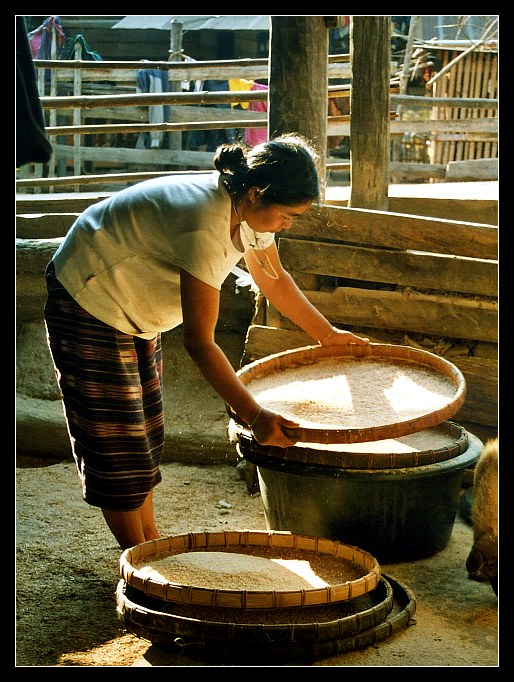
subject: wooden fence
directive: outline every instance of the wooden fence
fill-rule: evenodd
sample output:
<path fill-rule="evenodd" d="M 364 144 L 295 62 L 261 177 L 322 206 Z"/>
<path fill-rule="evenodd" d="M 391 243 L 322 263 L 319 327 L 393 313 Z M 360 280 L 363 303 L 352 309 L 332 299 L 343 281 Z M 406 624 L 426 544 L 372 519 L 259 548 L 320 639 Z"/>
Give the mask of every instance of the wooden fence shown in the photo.
<path fill-rule="evenodd" d="M 267 114 L 234 107 L 219 109 L 206 105 L 266 102 L 267 91 L 183 92 L 174 91 L 160 94 L 136 93 L 136 73 L 143 69 L 167 70 L 172 90 L 182 81 L 243 79 L 250 80 L 266 80 L 268 73 L 268 60 L 260 59 L 202 62 L 96 62 L 73 60 L 36 60 L 35 65 L 38 70 L 42 105 L 48 117 L 48 131 L 55 152 L 47 169 L 37 165 L 24 167 L 18 173 L 17 187 L 20 192 L 41 191 L 66 186 L 72 191 L 79 191 L 85 185 L 100 184 L 112 186 L 134 181 L 134 177 L 123 177 L 124 173 L 134 171 L 141 173 L 149 166 L 160 169 L 157 174 L 171 170 L 212 169 L 212 153 L 182 148 L 181 133 L 188 131 L 259 128 L 267 126 Z M 489 97 L 452 97 L 447 96 L 428 98 L 397 94 L 397 79 L 391 78 L 391 138 L 397 140 L 408 134 L 424 134 L 435 145 L 439 139 L 456 142 L 463 139 L 474 145 L 474 161 L 477 157 L 478 145 L 497 145 L 497 118 L 490 115 L 497 110 L 498 101 Z M 449 169 L 448 162 L 422 163 L 418 162 L 390 162 L 391 177 L 402 179 L 446 179 Z M 497 166 L 494 158 L 481 165 L 469 164 L 464 154 L 458 170 L 453 164 L 452 179 L 497 179 Z M 457 112 L 456 117 L 428 121 L 397 120 L 396 108 L 427 108 L 427 103 L 436 110 Z M 125 145 L 139 134 L 152 131 L 169 133 L 168 149 L 136 149 Z M 350 136 L 350 116 L 327 116 L 327 136 Z M 350 69 L 347 55 L 329 56 L 329 79 L 350 77 Z M 169 121 L 157 124 L 148 123 L 150 106 L 165 105 L 170 107 Z M 349 85 L 329 85 L 326 99 L 349 96 Z M 351 164 L 329 157 L 326 164 L 329 172 L 348 171 Z"/>

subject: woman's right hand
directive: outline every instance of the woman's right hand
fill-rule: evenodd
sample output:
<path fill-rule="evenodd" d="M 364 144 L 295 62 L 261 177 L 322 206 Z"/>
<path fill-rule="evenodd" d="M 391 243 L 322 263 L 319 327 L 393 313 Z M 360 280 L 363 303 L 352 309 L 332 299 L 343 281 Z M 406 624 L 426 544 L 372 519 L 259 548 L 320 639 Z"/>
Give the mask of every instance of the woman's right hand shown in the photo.
<path fill-rule="evenodd" d="M 293 428 L 297 428 L 299 424 L 276 413 L 266 408 L 261 408 L 251 427 L 253 435 L 259 444 L 264 445 L 271 445 L 284 448 L 294 446 L 296 441 L 290 439 L 283 431 L 283 427 Z"/>

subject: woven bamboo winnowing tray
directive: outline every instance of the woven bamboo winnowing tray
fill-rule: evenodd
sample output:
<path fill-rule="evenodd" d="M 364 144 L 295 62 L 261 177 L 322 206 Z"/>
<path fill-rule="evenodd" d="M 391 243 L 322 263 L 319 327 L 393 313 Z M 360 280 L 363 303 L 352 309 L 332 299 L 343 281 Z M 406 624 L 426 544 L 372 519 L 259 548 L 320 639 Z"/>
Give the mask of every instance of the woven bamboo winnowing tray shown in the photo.
<path fill-rule="evenodd" d="M 363 346 L 353 344 L 342 346 L 308 346 L 271 355 L 247 365 L 238 371 L 238 376 L 250 391 L 258 394 L 257 385 L 259 380 L 273 378 L 288 385 L 288 369 L 292 377 L 294 370 L 317 365 L 320 370 L 324 368 L 324 362 L 336 363 L 341 377 L 355 366 L 350 363 L 360 363 L 360 369 L 366 364 L 369 371 L 369 382 L 375 392 L 373 405 L 366 407 L 365 414 L 369 415 L 370 424 L 345 428 L 342 404 L 340 421 L 320 426 L 313 426 L 300 419 L 290 416 L 300 426 L 282 429 L 294 442 L 319 443 L 326 444 L 367 442 L 400 437 L 439 425 L 456 414 L 464 402 L 466 393 L 465 379 L 459 369 L 449 361 L 426 351 L 406 346 L 371 343 Z M 391 385 L 380 385 L 373 375 L 373 363 L 390 365 L 391 382 L 396 373 L 423 372 L 429 380 L 443 381 L 448 395 L 440 398 L 441 404 L 435 409 L 417 409 L 414 401 L 409 404 L 409 410 L 405 413 L 394 412 L 385 399 L 385 392 Z M 313 393 L 312 409 L 317 411 L 318 418 L 322 414 L 323 404 Z M 243 429 L 248 428 L 228 405 L 229 416 Z M 291 384 L 290 400 L 291 404 L 300 399 L 295 394 L 295 386 Z M 360 394 L 356 389 L 350 397 L 358 404 Z M 380 422 L 381 408 L 384 414 L 391 413 L 384 421 Z M 283 411 L 270 405 L 268 408 L 286 415 Z M 267 406 L 265 400 L 261 399 L 261 405 Z"/>
<path fill-rule="evenodd" d="M 301 444 L 286 448 L 261 445 L 256 441 L 249 429 L 234 428 L 232 419 L 229 428 L 234 430 L 240 453 L 244 458 L 256 464 L 262 463 L 267 460 L 303 464 L 319 467 L 366 470 L 373 469 L 396 469 L 431 465 L 440 462 L 447 461 L 462 454 L 467 450 L 469 443 L 468 433 L 463 427 L 450 421 L 444 422 L 438 426 L 394 439 L 352 444 Z"/>
<path fill-rule="evenodd" d="M 145 594 L 170 602 L 202 606 L 253 609 L 273 609 L 330 604 L 354 599 L 375 589 L 381 579 L 381 569 L 376 559 L 369 553 L 357 547 L 326 539 L 293 534 L 285 531 L 237 530 L 231 531 L 191 533 L 161 538 L 137 545 L 124 551 L 120 559 L 120 575 L 128 585 Z M 341 576 L 346 562 L 357 568 L 362 577 L 355 579 L 346 579 L 339 583 L 331 583 L 324 587 L 276 590 L 254 589 L 225 589 L 223 584 L 210 588 L 177 582 L 161 576 L 154 578 L 148 570 L 156 560 L 193 551 L 212 550 L 219 552 L 236 550 L 239 555 L 254 549 L 269 550 L 279 558 L 281 552 L 296 552 L 303 557 L 310 554 L 314 558 L 341 560 Z"/>

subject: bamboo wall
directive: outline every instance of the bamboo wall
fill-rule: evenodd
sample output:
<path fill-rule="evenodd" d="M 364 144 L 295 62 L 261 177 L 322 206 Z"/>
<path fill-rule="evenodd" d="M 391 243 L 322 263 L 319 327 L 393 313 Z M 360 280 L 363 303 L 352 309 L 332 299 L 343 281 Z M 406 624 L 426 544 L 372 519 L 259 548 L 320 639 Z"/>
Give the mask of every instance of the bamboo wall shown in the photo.
<path fill-rule="evenodd" d="M 498 99 L 498 52 L 476 50 L 457 60 L 455 50 L 442 50 L 439 55 L 441 60 L 441 70 L 448 68 L 445 73 L 433 83 L 433 97 L 452 97 Z M 454 135 L 439 134 L 435 139 L 432 148 L 432 163 L 445 164 L 455 161 L 498 158 L 498 142 L 496 136 L 485 136 L 481 139 L 467 139 L 466 134 Z M 488 119 L 498 116 L 495 108 L 476 109 L 440 107 L 434 108 L 432 118 L 438 121 L 460 121 L 472 119 Z"/>

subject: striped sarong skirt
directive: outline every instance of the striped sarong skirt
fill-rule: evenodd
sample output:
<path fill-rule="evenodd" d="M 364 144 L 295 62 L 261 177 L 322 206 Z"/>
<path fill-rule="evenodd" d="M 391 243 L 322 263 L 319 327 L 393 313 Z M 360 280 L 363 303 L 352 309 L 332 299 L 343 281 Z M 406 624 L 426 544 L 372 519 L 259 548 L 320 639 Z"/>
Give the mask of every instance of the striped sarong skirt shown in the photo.
<path fill-rule="evenodd" d="M 77 304 L 55 277 L 54 267 L 50 262 L 46 274 L 48 296 L 45 307 L 47 337 L 61 394 L 73 454 L 82 486 L 83 499 L 89 504 L 104 509 L 126 511 L 140 508 L 149 493 L 162 479 L 159 467 L 162 457 L 164 438 L 164 423 L 162 389 L 162 358 L 160 333 L 150 341 L 123 333 L 95 318 Z"/>

